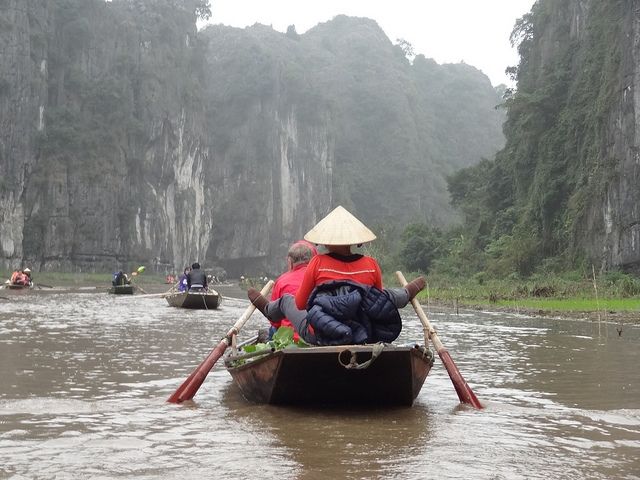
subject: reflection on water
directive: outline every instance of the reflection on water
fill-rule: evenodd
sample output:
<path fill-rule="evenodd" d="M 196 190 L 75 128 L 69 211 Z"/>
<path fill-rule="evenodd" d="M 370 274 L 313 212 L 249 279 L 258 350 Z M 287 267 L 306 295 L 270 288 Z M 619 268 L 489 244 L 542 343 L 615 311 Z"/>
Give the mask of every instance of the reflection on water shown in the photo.
<path fill-rule="evenodd" d="M 338 411 L 249 404 L 244 400 L 219 362 L 192 402 L 177 406 L 165 401 L 246 309 L 247 301 L 229 298 L 218 311 L 192 311 L 170 308 L 162 298 L 112 296 L 101 293 L 51 293 L 35 291 L 0 299 L 0 434 L 0 478 L 217 478 L 225 476 L 293 479 L 448 478 L 640 478 L 640 375 L 637 368 L 640 328 L 626 326 L 623 337 L 600 335 L 593 323 L 476 313 L 459 315 L 429 314 L 462 373 L 487 408 L 480 412 L 459 405 L 451 384 L 438 358 L 413 408 L 363 409 L 355 405 Z M 422 333 L 418 319 L 407 310 L 401 341 L 420 340 Z M 255 314 L 244 329 L 247 338 L 265 321 Z"/>

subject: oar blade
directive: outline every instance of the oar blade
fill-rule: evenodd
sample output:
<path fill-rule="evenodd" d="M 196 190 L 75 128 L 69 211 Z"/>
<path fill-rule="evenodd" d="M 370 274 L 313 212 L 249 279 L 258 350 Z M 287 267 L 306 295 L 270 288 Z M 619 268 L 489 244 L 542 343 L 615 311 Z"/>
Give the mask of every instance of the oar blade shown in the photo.
<path fill-rule="evenodd" d="M 213 349 L 209 355 L 170 397 L 169 396 L 168 402 L 175 403 L 180 403 L 186 400 L 191 400 L 195 395 L 218 359 L 223 355 L 227 347 L 226 339 L 224 339 Z"/>
<path fill-rule="evenodd" d="M 432 342 L 447 371 L 461 402 L 467 404 L 471 405 L 475 408 L 480 409 L 484 408 L 475 395 L 462 376 L 449 353 L 443 345 L 425 313 L 417 299 L 413 297 L 411 304 L 415 311 L 425 330 L 425 344 L 429 338 Z M 404 287 L 408 284 L 402 272 L 396 270 L 396 276 L 400 284 Z"/>
<path fill-rule="evenodd" d="M 175 403 L 179 403 L 183 401 L 192 399 L 217 361 L 224 353 L 230 342 L 230 338 L 234 335 L 238 334 L 242 327 L 251 316 L 257 307 L 250 304 L 241 316 L 218 345 L 211 351 L 207 357 L 197 368 L 169 398 L 168 402 Z M 261 294 L 266 296 L 270 291 L 274 284 L 273 280 L 269 280 L 261 290 Z"/>
<path fill-rule="evenodd" d="M 167 400 L 168 402 L 173 403 L 180 403 L 180 397 L 186 389 L 199 370 L 201 363 L 189 376 L 176 390 Z"/>
<path fill-rule="evenodd" d="M 484 408 L 476 396 L 463 377 L 449 353 L 446 349 L 441 349 L 438 353 L 441 360 L 442 361 L 453 384 L 459 399 L 463 403 L 468 404 L 477 409 L 481 409 Z"/>

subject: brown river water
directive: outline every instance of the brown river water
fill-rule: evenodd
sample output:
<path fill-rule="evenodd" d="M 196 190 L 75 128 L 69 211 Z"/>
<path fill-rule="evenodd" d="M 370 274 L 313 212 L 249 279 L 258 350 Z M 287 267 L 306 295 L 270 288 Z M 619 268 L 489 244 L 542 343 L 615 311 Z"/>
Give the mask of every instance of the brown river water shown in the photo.
<path fill-rule="evenodd" d="M 219 360 L 193 401 L 178 406 L 165 401 L 245 311 L 247 300 L 227 297 L 217 311 L 190 311 L 169 307 L 163 298 L 111 295 L 94 290 L 70 292 L 39 290 L 24 292 L 0 290 L 0 479 L 159 479 L 250 478 L 273 479 L 553 479 L 640 479 L 640 327 L 627 325 L 619 337 L 614 326 L 587 321 L 537 318 L 501 313 L 462 312 L 458 314 L 426 311 L 463 375 L 486 408 L 480 411 L 461 406 L 439 357 L 412 408 L 375 409 L 353 406 L 341 409 L 295 408 L 251 404 L 242 398 Z M 422 339 L 422 329 L 414 312 L 405 309 L 401 343 Z M 266 321 L 256 312 L 244 328 L 240 339 L 252 336 Z"/>

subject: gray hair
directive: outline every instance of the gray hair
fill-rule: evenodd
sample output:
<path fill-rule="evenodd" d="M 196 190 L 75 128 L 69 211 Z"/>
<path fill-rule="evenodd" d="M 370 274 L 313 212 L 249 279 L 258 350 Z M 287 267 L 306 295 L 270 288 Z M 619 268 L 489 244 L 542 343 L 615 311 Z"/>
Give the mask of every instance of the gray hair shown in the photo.
<path fill-rule="evenodd" d="M 288 252 L 288 256 L 291 260 L 293 264 L 306 263 L 310 261 L 314 254 L 310 246 L 300 242 L 294 244 L 289 248 Z"/>

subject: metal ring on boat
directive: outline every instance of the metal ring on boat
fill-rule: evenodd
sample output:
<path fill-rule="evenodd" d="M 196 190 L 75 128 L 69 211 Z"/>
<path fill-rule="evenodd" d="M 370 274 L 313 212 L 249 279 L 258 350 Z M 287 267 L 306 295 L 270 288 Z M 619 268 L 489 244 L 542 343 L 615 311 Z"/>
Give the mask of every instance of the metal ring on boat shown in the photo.
<path fill-rule="evenodd" d="M 371 365 L 384 349 L 385 344 L 381 342 L 373 345 L 371 351 L 372 355 L 370 359 L 362 363 L 361 364 L 357 363 L 357 353 L 349 349 L 345 349 L 338 353 L 338 361 L 344 368 L 349 369 L 366 369 Z M 349 360 L 347 364 L 343 359 L 343 354 L 349 355 Z"/>

